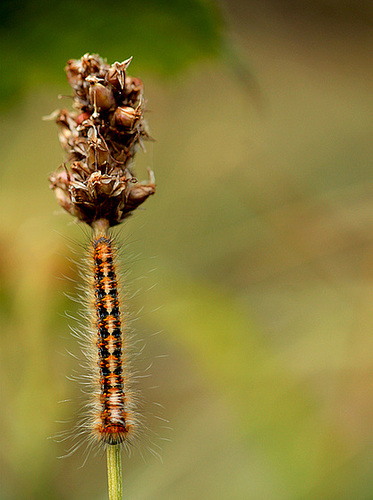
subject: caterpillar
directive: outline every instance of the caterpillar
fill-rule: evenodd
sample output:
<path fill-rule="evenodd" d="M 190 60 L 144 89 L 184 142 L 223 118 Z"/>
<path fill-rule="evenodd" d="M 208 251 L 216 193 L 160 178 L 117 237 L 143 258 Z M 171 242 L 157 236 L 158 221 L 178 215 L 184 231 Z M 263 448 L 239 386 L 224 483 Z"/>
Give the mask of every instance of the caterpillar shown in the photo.
<path fill-rule="evenodd" d="M 118 287 L 114 264 L 114 259 L 111 239 L 106 236 L 97 236 L 92 240 L 94 269 L 94 286 L 97 338 L 96 342 L 98 358 L 97 363 L 99 370 L 100 389 L 97 404 L 97 414 L 93 424 L 92 432 L 96 433 L 105 444 L 121 444 L 134 432 L 135 421 L 132 409 L 131 395 L 126 388 L 126 381 L 124 351 L 124 340 L 122 334 L 121 316 L 119 308 Z"/>

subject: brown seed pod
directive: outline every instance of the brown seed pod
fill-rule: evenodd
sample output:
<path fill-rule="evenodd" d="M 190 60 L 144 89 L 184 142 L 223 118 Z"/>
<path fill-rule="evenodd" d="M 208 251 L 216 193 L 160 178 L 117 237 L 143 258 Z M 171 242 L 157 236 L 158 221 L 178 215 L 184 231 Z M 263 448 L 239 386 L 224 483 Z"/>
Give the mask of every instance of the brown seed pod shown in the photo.
<path fill-rule="evenodd" d="M 127 106 L 117 107 L 114 113 L 114 120 L 116 125 L 123 128 L 132 129 L 141 117 L 141 112 L 137 107 L 137 109 Z"/>
<path fill-rule="evenodd" d="M 99 110 L 103 109 L 104 110 L 108 110 L 116 104 L 114 96 L 111 88 L 100 83 L 95 83 L 89 87 L 89 98 L 90 102 L 94 108 Z"/>
<path fill-rule="evenodd" d="M 107 73 L 106 78 L 107 82 L 109 83 L 119 91 L 123 91 L 125 85 L 126 77 L 126 70 L 132 60 L 132 57 L 120 63 L 116 61 L 109 69 Z"/>

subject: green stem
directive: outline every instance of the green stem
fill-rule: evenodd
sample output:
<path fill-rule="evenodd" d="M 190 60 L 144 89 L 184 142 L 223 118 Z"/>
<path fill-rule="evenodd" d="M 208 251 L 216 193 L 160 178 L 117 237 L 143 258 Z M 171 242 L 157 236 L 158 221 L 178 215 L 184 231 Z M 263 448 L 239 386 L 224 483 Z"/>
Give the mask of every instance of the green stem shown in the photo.
<path fill-rule="evenodd" d="M 108 482 L 109 500 L 123 500 L 122 487 L 122 477 L 121 454 L 121 445 L 107 445 L 107 460 Z"/>

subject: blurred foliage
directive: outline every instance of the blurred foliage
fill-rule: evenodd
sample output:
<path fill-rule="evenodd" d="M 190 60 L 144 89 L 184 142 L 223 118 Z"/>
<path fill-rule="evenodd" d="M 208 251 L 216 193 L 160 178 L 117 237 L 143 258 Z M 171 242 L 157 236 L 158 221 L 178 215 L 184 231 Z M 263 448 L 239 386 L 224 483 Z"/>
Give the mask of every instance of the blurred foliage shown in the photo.
<path fill-rule="evenodd" d="M 33 0 L 13 1 L 0 1 L 0 52 L 2 56 L 2 77 L 0 81 L 0 106 L 6 104 L 33 86 L 43 85 L 62 80 L 66 57 L 77 58 L 87 52 L 103 54 L 109 61 L 120 60 L 135 55 L 136 72 L 146 71 L 166 77 L 174 75 L 197 61 L 210 57 L 214 59 L 221 51 L 222 18 L 215 4 L 204 0 L 176 0 L 172 2 L 165 0 L 147 0 L 135 3 L 121 0 L 66 0 L 62 2 L 45 0 L 37 1 Z"/>
<path fill-rule="evenodd" d="M 7 4 L 1 35 L 5 77 L 17 85 L 20 73 L 25 96 L 0 121 L 1 168 L 0 173 L 0 394 L 3 405 L 0 414 L 0 498 L 9 500 L 106 498 L 105 462 L 100 453 L 91 455 L 84 468 L 82 452 L 58 462 L 68 444 L 46 439 L 71 426 L 81 389 L 65 375 L 80 373 L 79 362 L 65 351 L 79 355 L 76 340 L 70 336 L 64 311 L 76 315 L 78 306 L 61 293 L 73 294 L 78 275 L 74 264 L 90 234 L 60 211 L 47 185 L 47 176 L 63 159 L 55 125 L 40 119 L 58 106 L 56 93 L 63 90 L 65 60 L 88 51 L 98 51 L 112 61 L 134 54 L 137 69 L 153 75 L 145 78 L 150 128 L 157 142 L 148 144 L 148 155 L 138 154 L 135 169 L 141 179 L 149 163 L 156 173 L 158 193 L 116 235 L 123 244 L 122 261 L 132 298 L 128 301 L 137 338 L 147 340 L 134 366 L 149 405 L 144 410 L 151 436 L 125 463 L 126 497 L 138 500 L 180 499 L 371 500 L 373 493 L 372 459 L 373 371 L 373 285 L 372 64 L 372 33 L 357 26 L 358 15 L 336 28 L 329 1 L 308 2 L 303 18 L 281 7 L 295 2 L 230 2 L 226 4 L 244 63 L 250 62 L 266 105 L 264 114 L 254 110 L 246 89 L 226 62 L 209 63 L 220 50 L 223 22 L 213 3 L 128 3 L 128 18 L 115 16 L 109 2 L 50 4 Z M 186 72 L 165 86 L 157 76 L 174 75 L 198 59 L 201 71 Z M 162 445 L 163 464 L 151 457 L 146 446 Z M 109 21 L 125 25 L 127 36 L 114 37 Z M 326 8 L 322 23 L 315 24 L 314 11 L 322 13 L 322 3 Z M 348 11 L 351 2 L 338 2 L 337 10 Z M 31 16 L 37 29 L 23 33 Z M 77 256 L 70 247 L 70 239 L 78 243 Z M 13 49 L 7 35 L 15 32 Z M 95 22 L 102 30 L 90 31 Z"/>

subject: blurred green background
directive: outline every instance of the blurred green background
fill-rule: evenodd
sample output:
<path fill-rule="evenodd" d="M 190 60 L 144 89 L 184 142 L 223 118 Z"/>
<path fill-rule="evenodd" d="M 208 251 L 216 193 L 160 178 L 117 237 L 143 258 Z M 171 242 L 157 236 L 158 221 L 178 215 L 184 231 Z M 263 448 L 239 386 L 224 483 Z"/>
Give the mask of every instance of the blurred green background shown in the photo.
<path fill-rule="evenodd" d="M 209 2 L 202 0 L 123 2 L 112 0 L 27 1 L 0 3 L 1 106 L 0 233 L 0 394 L 0 499 L 106 499 L 105 456 L 92 453 L 83 468 L 84 452 L 59 460 L 69 445 L 49 439 L 74 422 L 81 387 L 65 378 L 79 371 L 79 362 L 66 352 L 79 353 L 64 311 L 76 316 L 78 306 L 63 294 L 74 294 L 77 271 L 75 262 L 88 240 L 88 232 L 59 210 L 46 178 L 64 159 L 55 124 L 40 119 L 57 108 L 70 106 L 70 98 L 57 99 L 58 94 L 70 95 L 63 70 L 66 60 L 96 51 L 110 62 L 134 56 L 129 73 L 144 79 L 148 101 L 148 119 L 155 143 L 148 143 L 147 154 L 138 153 L 136 173 L 144 179 L 148 165 L 155 170 L 159 191 L 124 226 L 117 237 L 123 243 L 122 258 L 136 338 L 134 349 L 142 352 L 135 361 L 135 371 L 151 375 L 138 380 L 146 401 L 143 410 L 149 430 L 130 458 L 124 458 L 125 490 L 127 499 L 253 499 L 258 500 L 373 499 L 373 259 L 372 88 L 373 9 L 371 1 L 302 0 Z M 161 447 L 162 462 L 147 449 Z"/>

